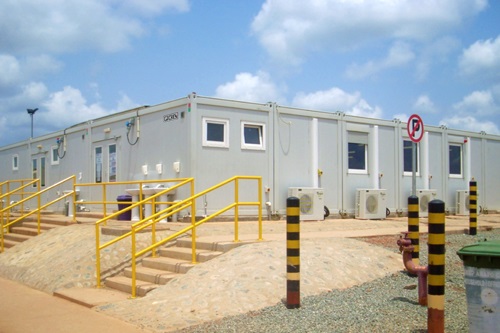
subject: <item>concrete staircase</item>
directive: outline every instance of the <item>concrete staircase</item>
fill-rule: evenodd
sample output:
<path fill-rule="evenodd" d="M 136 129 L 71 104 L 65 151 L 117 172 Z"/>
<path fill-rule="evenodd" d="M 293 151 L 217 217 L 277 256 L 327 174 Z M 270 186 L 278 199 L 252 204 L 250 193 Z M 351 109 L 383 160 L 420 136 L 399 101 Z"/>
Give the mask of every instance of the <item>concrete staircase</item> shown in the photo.
<path fill-rule="evenodd" d="M 15 224 L 15 225 L 10 227 L 10 233 L 4 233 L 4 248 L 10 248 L 38 235 L 38 231 L 37 216 L 29 216 L 21 222 Z M 42 233 L 45 231 L 62 226 L 66 226 L 72 223 L 70 218 L 67 217 L 49 213 L 44 213 L 42 216 L 42 222 L 40 224 L 40 232 Z M 12 217 L 11 219 L 18 218 L 16 217 Z"/>
<path fill-rule="evenodd" d="M 178 239 L 173 246 L 160 248 L 157 257 L 148 257 L 143 259 L 141 263 L 136 266 L 136 296 L 145 296 L 149 291 L 153 290 L 159 286 L 164 285 L 174 278 L 187 272 L 196 265 L 192 263 L 191 239 Z M 250 243 L 248 242 L 240 242 L 236 243 L 229 241 L 220 242 L 206 241 L 198 241 L 196 244 L 196 261 L 200 264 L 216 257 L 236 247 Z M 122 274 L 105 279 L 105 287 L 132 294 L 132 268 L 126 268 Z"/>

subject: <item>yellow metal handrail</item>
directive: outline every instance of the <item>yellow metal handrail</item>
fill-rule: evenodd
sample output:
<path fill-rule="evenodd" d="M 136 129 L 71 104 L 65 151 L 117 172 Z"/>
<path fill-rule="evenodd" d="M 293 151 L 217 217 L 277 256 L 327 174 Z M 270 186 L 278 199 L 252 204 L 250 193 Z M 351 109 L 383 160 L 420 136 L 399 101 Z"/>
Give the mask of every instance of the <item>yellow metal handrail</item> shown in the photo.
<path fill-rule="evenodd" d="M 108 193 L 107 195 L 108 187 L 110 187 L 121 185 L 138 185 L 139 194 L 140 202 L 144 197 L 143 192 L 144 190 L 143 185 L 148 184 L 175 183 L 182 182 L 189 178 L 174 178 L 172 179 L 150 180 L 131 181 L 115 182 L 89 183 L 79 183 L 77 187 L 101 187 L 102 196 L 102 200 L 85 201 L 86 204 L 93 204 L 102 205 L 103 217 L 108 217 L 107 212 L 107 208 L 108 204 L 118 204 L 121 202 L 115 201 L 107 201 Z M 119 215 L 121 214 L 113 214 L 113 218 Z M 142 219 L 142 210 L 141 208 L 140 213 Z"/>
<path fill-rule="evenodd" d="M 107 221 L 116 217 L 136 207 L 141 207 L 145 204 L 149 204 L 150 201 L 155 206 L 155 199 L 160 196 L 164 195 L 177 189 L 189 183 L 190 185 L 191 196 L 194 192 L 194 178 L 175 178 L 177 179 L 161 180 L 170 183 L 178 181 L 179 183 L 171 187 L 165 189 L 147 198 L 140 200 L 136 203 L 132 203 L 123 209 L 104 217 L 95 223 L 96 239 L 96 269 L 97 287 L 101 287 L 101 272 L 100 251 L 109 246 L 132 235 L 132 230 L 120 236 L 101 245 L 100 242 L 100 226 L 105 225 Z M 153 217 L 155 217 L 162 212 L 158 212 L 140 221 L 147 221 Z M 154 243 L 155 239 L 155 225 L 153 225 L 152 236 Z M 179 207 L 176 203 L 174 206 L 170 206 L 169 209 Z M 175 212 L 177 212 L 188 207 L 188 206 L 180 208 Z M 149 181 L 149 183 L 157 183 L 160 181 Z M 145 181 L 140 182 L 134 182 L 137 183 L 144 183 Z M 142 193 L 142 186 L 139 187 Z M 127 182 L 124 182 L 124 184 L 131 184 Z"/>
<path fill-rule="evenodd" d="M 155 256 L 156 249 L 160 246 L 190 231 L 191 231 L 192 257 L 192 263 L 196 265 L 196 227 L 229 210 L 234 208 L 235 212 L 235 229 L 234 242 L 239 242 L 238 228 L 239 212 L 238 207 L 242 205 L 256 205 L 258 208 L 258 241 L 263 240 L 262 235 L 262 177 L 256 176 L 235 176 L 199 193 L 179 202 L 172 206 L 132 225 L 132 294 L 132 298 L 136 298 L 136 259 L 141 256 L 151 251 L 153 256 Z M 136 250 L 136 233 L 151 225 L 154 233 L 154 225 L 162 218 L 169 216 L 186 207 L 191 206 L 192 211 L 196 212 L 195 205 L 195 200 L 200 197 L 233 182 L 235 183 L 234 192 L 234 202 L 212 214 L 197 222 L 195 214 L 191 214 L 191 225 L 157 242 L 153 239 L 153 244 L 139 251 Z M 255 202 L 239 202 L 239 180 L 246 180 L 258 180 L 258 200 Z"/>
<path fill-rule="evenodd" d="M 11 211 L 9 210 L 18 205 L 21 205 L 25 202 L 35 198 L 37 199 L 37 208 L 34 209 L 22 215 L 16 219 L 5 224 L 4 224 L 2 218 L 2 224 L 0 232 L 1 252 L 5 251 L 4 250 L 4 228 L 8 228 L 18 222 L 36 213 L 37 213 L 37 234 L 40 234 L 41 230 L 41 211 L 46 208 L 60 201 L 69 196 L 73 196 L 73 202 L 76 198 L 75 191 L 72 191 L 57 198 L 43 205 L 41 203 L 41 196 L 45 193 L 69 181 L 73 181 L 73 188 L 75 187 L 76 177 L 77 176 L 73 175 L 37 192 L 15 203 L 11 204 L 6 207 L 2 208 L 1 213 L 2 214 L 6 211 Z M 40 183 L 38 179 L 33 181 Z M 75 221 L 75 214 L 73 217 L 73 221 Z"/>
<path fill-rule="evenodd" d="M 22 201 L 25 195 L 35 193 L 40 190 L 40 181 L 37 179 L 19 179 L 17 180 L 8 180 L 0 183 L 0 208 L 2 209 L 0 213 L 0 219 L 4 222 L 4 204 L 6 198 L 6 205 L 11 204 L 11 197 L 15 195 L 19 195 Z M 24 189 L 32 185 L 36 187 L 36 192 L 24 191 Z M 15 183 L 20 183 L 20 186 L 14 189 L 15 190 L 10 190 L 10 185 Z M 7 224 L 10 220 L 10 210 L 6 210 L 7 214 Z M 21 203 L 20 210 L 22 213 L 24 210 L 24 205 L 25 204 Z M 4 185 L 6 188 L 5 194 L 3 189 Z"/>

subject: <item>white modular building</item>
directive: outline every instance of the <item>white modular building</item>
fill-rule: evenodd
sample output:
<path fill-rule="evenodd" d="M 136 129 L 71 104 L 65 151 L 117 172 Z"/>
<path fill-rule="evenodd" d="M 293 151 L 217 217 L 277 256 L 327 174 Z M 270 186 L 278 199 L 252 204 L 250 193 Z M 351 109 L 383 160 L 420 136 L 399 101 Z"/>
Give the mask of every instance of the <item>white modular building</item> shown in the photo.
<path fill-rule="evenodd" d="M 286 200 L 289 195 L 310 194 L 311 220 L 323 217 L 326 206 L 332 216 L 354 215 L 361 218 L 383 218 L 389 213 L 403 213 L 407 211 L 407 199 L 412 191 L 412 142 L 408 136 L 406 120 L 381 120 L 351 116 L 341 112 L 324 112 L 280 106 L 273 102 L 262 104 L 203 97 L 193 93 L 184 98 L 153 106 L 146 106 L 87 121 L 56 132 L 0 148 L 0 182 L 15 179 L 40 178 L 42 188 L 74 174 L 80 183 L 91 183 L 165 179 L 194 177 L 197 193 L 235 175 L 261 176 L 263 181 L 263 216 L 277 216 L 286 214 Z M 482 210 L 496 211 L 500 209 L 499 193 L 500 183 L 500 137 L 483 133 L 474 133 L 426 125 L 424 134 L 417 146 L 416 177 L 417 194 L 421 199 L 421 213 L 425 215 L 426 203 L 434 198 L 443 200 L 449 213 L 461 213 L 460 204 L 472 178 L 478 183 L 478 205 Z M 197 205 L 197 215 L 205 215 L 219 209 L 226 198 L 224 194 L 204 196 Z M 91 201 L 101 197 L 99 187 L 83 187 L 80 194 L 81 199 Z M 257 216 L 255 206 L 240 209 L 242 215 Z M 123 194 L 124 189 L 117 186 L 112 196 Z M 181 190 L 175 194 L 179 199 L 189 196 Z"/>

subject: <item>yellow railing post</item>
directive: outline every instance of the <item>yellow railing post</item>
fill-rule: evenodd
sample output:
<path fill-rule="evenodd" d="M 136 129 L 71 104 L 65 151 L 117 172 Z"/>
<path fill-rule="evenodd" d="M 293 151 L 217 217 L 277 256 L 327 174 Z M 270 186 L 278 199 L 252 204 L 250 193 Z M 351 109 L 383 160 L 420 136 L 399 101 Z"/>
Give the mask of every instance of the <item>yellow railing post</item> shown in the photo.
<path fill-rule="evenodd" d="M 131 298 L 136 298 L 136 230 L 134 226 L 132 228 L 131 242 L 132 244 L 132 258 L 131 256 L 132 264 L 132 277 L 131 294 Z"/>
<path fill-rule="evenodd" d="M 235 222 L 234 229 L 234 242 L 239 242 L 239 224 L 238 226 L 239 220 L 239 185 L 238 178 L 234 178 L 234 188 L 235 192 L 234 197 L 235 204 L 236 204 L 234 209 L 235 213 L 235 219 L 234 217 Z"/>
<path fill-rule="evenodd" d="M 41 197 L 39 194 L 37 197 L 37 206 L 38 210 L 37 215 L 37 233 L 40 234 L 41 230 L 41 209 L 40 211 L 41 203 Z"/>
<path fill-rule="evenodd" d="M 259 241 L 263 240 L 263 235 L 262 237 L 263 232 L 262 219 L 262 179 L 260 176 L 258 179 L 258 239 Z"/>
<path fill-rule="evenodd" d="M 101 287 L 101 276 L 100 271 L 101 273 L 100 253 L 100 232 L 99 225 L 95 223 L 96 233 L 96 279 L 97 279 L 96 283 L 96 287 L 99 288 Z"/>
<path fill-rule="evenodd" d="M 73 213 L 72 222 L 76 222 L 77 204 L 76 198 L 77 200 L 76 193 L 76 178 L 77 177 L 73 178 Z"/>
<path fill-rule="evenodd" d="M 191 220 L 191 224 L 193 228 L 191 233 L 192 237 L 192 262 L 193 264 L 197 263 L 196 256 L 196 200 L 194 197 L 195 190 L 194 186 L 194 182 L 191 182 L 191 194 L 193 199 L 192 199 Z"/>
<path fill-rule="evenodd" d="M 153 223 L 152 226 L 152 244 L 155 244 L 156 242 L 156 223 Z M 155 214 L 156 210 L 155 198 L 153 198 L 152 201 L 152 213 Z M 157 257 L 157 251 L 155 247 L 152 251 L 152 257 Z"/>
<path fill-rule="evenodd" d="M 106 217 L 107 215 L 107 210 L 106 203 L 107 199 L 106 188 L 106 184 L 104 183 L 102 184 L 103 200 L 103 216 Z"/>

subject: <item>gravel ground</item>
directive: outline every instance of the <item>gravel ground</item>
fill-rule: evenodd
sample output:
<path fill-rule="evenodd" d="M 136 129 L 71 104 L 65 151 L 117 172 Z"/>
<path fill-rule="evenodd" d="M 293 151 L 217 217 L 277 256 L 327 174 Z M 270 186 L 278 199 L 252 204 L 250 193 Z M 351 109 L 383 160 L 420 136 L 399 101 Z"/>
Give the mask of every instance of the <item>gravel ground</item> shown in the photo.
<path fill-rule="evenodd" d="M 418 304 L 417 279 L 402 271 L 389 277 L 376 280 L 346 290 L 335 290 L 316 296 L 305 297 L 301 299 L 301 308 L 290 310 L 281 304 L 239 316 L 227 317 L 221 320 L 181 330 L 180 333 L 211 332 L 354 332 L 427 332 L 427 308 Z M 468 332 L 467 308 L 465 292 L 463 264 L 456 252 L 466 245 L 485 240 L 500 240 L 500 229 L 491 231 L 479 232 L 477 236 L 455 234 L 446 236 L 446 257 L 445 324 L 445 332 Z M 394 236 L 368 238 L 364 240 L 377 245 L 386 247 L 397 252 Z M 421 241 L 420 257 L 421 265 L 427 265 L 427 240 L 422 236 Z"/>

